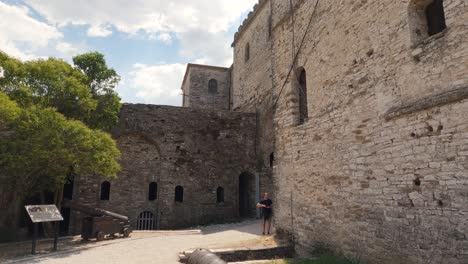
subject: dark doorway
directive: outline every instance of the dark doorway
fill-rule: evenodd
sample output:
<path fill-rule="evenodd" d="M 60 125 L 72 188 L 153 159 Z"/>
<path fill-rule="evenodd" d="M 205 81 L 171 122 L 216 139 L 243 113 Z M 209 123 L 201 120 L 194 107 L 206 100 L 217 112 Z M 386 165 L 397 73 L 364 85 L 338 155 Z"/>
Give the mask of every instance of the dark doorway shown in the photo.
<path fill-rule="evenodd" d="M 252 193 L 256 192 L 252 186 L 253 180 L 253 176 L 247 172 L 243 172 L 239 177 L 239 216 L 242 217 L 247 217 L 252 216 L 252 211 L 251 213 L 253 207 L 252 203 L 255 203 Z"/>

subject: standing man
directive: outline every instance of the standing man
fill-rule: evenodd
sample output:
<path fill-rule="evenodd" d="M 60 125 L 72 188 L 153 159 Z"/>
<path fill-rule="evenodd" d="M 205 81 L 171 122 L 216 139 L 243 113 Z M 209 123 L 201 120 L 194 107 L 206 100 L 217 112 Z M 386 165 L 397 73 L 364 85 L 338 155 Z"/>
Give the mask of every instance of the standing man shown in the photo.
<path fill-rule="evenodd" d="M 268 193 L 264 193 L 263 200 L 258 203 L 257 202 L 257 207 L 262 208 L 263 216 L 262 231 L 262 235 L 265 235 L 265 224 L 268 223 L 267 231 L 269 236 L 270 232 L 271 222 L 272 211 L 271 206 L 272 208 L 272 200 L 269 199 L 269 197 Z"/>

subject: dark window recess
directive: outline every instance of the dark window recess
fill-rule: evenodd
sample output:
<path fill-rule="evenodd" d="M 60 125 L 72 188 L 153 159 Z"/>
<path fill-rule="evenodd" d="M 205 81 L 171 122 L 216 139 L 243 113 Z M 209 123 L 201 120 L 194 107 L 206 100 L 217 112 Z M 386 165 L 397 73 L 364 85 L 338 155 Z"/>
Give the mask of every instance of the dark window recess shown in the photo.
<path fill-rule="evenodd" d="M 177 186 L 175 189 L 175 201 L 178 202 L 183 202 L 184 190 L 182 186 Z"/>
<path fill-rule="evenodd" d="M 429 36 L 431 36 L 441 32 L 445 30 L 446 28 L 446 23 L 444 9 L 443 4 L 443 0 L 433 0 L 432 3 L 427 6 L 425 10 L 427 21 L 428 32 Z"/>
<path fill-rule="evenodd" d="M 224 189 L 222 187 L 218 187 L 217 190 L 217 203 L 223 203 L 224 201 Z"/>
<path fill-rule="evenodd" d="M 63 198 L 70 200 L 74 199 L 73 198 L 73 189 L 74 183 L 73 179 L 71 180 L 70 180 L 64 185 Z"/>
<path fill-rule="evenodd" d="M 151 182 L 149 185 L 148 199 L 149 201 L 153 201 L 157 199 L 157 183 L 155 182 Z"/>
<path fill-rule="evenodd" d="M 273 167 L 275 159 L 274 154 L 274 153 L 273 151 L 270 155 L 270 167 Z"/>
<path fill-rule="evenodd" d="M 248 42 L 245 47 L 245 62 L 249 61 L 250 57 L 250 46 Z"/>
<path fill-rule="evenodd" d="M 299 72 L 298 80 L 299 86 L 299 124 L 302 124 L 307 120 L 308 116 L 308 112 L 307 91 L 307 85 L 306 72 L 304 68 L 301 68 Z"/>
<path fill-rule="evenodd" d="M 211 79 L 210 81 L 209 79 L 208 86 L 208 92 L 211 93 L 217 93 L 218 91 L 218 84 L 217 80 L 213 79 Z"/>
<path fill-rule="evenodd" d="M 100 199 L 101 200 L 109 200 L 110 198 L 110 186 L 111 186 L 110 182 L 106 181 L 101 184 Z"/>

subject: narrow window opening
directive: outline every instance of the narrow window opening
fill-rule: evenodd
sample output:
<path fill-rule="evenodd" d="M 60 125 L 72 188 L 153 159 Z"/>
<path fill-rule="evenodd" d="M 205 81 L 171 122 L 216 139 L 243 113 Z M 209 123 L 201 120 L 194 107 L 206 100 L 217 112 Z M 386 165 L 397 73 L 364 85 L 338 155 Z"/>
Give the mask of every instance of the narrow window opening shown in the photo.
<path fill-rule="evenodd" d="M 177 186 L 175 189 L 175 201 L 178 202 L 182 203 L 183 201 L 184 191 L 182 186 Z"/>
<path fill-rule="evenodd" d="M 110 182 L 106 181 L 101 184 L 100 199 L 101 200 L 109 200 L 110 198 L 110 186 L 111 186 Z"/>
<path fill-rule="evenodd" d="M 245 62 L 249 61 L 250 57 L 250 46 L 248 42 L 245 47 Z"/>
<path fill-rule="evenodd" d="M 274 166 L 275 156 L 274 158 L 274 153 L 273 151 L 270 155 L 270 167 L 273 167 Z"/>
<path fill-rule="evenodd" d="M 211 93 L 217 93 L 218 91 L 218 84 L 217 80 L 213 79 L 211 79 L 210 81 L 209 79 L 208 86 L 208 92 Z"/>
<path fill-rule="evenodd" d="M 411 40 L 414 46 L 419 44 L 430 36 L 432 36 L 444 31 L 447 28 L 446 23 L 443 0 L 411 0 L 408 11 L 409 21 L 409 26 L 411 34 Z"/>
<path fill-rule="evenodd" d="M 303 124 L 308 118 L 308 112 L 307 91 L 307 83 L 306 72 L 304 68 L 300 68 L 299 72 L 298 81 L 299 85 L 298 89 L 299 97 L 299 124 Z"/>
<path fill-rule="evenodd" d="M 152 182 L 149 184 L 149 188 L 148 199 L 149 201 L 153 201 L 157 199 L 157 184 L 156 182 Z"/>
<path fill-rule="evenodd" d="M 218 187 L 217 190 L 217 203 L 223 203 L 224 201 L 224 189 L 222 187 Z"/>
<path fill-rule="evenodd" d="M 441 32 L 446 29 L 445 12 L 444 14 L 443 0 L 433 0 L 426 8 L 425 12 L 427 21 L 428 33 L 429 36 L 431 36 Z"/>

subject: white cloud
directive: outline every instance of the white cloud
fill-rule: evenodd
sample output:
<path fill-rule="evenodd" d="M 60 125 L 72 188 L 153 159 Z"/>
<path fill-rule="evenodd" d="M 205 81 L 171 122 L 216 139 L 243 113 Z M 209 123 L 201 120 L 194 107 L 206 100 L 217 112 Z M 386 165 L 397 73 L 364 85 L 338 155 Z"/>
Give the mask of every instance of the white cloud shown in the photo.
<path fill-rule="evenodd" d="M 170 44 L 172 41 L 172 36 L 168 33 L 162 33 L 157 36 L 157 39 L 163 42 L 163 43 Z"/>
<path fill-rule="evenodd" d="M 53 41 L 63 38 L 63 34 L 54 27 L 36 20 L 31 17 L 27 8 L 18 6 L 11 6 L 4 3 L 0 2 L 0 49 L 10 55 L 24 60 L 33 59 L 38 57 L 35 53 L 40 49 L 45 48 Z"/>
<path fill-rule="evenodd" d="M 134 34 L 141 30 L 148 33 L 161 32 L 182 32 L 194 29 L 202 29 L 212 32 L 226 31 L 231 23 L 239 17 L 240 13 L 253 6 L 257 0 L 193 0 L 189 1 L 183 0 L 135 0 L 130 2 L 126 0 L 83 0 L 79 1 L 69 0 L 25 0 L 50 22 L 62 26 L 69 24 L 88 24 L 94 26 L 110 24 L 115 26 L 120 31 Z"/>
<path fill-rule="evenodd" d="M 57 51 L 58 51 L 63 54 L 68 54 L 66 55 L 72 56 L 77 54 L 79 50 L 71 44 L 66 42 L 58 42 L 56 46 Z"/>
<path fill-rule="evenodd" d="M 233 37 L 225 35 L 230 26 L 237 23 L 242 12 L 252 8 L 258 0 L 174 0 L 170 1 L 164 0 L 134 0 L 130 2 L 126 0 L 83 0 L 79 1 L 69 0 L 24 0 L 49 22 L 61 26 L 72 25 L 89 25 L 88 36 L 102 36 L 113 33 L 107 28 L 103 28 L 102 25 L 109 25 L 119 31 L 131 35 L 146 34 L 148 38 L 155 38 L 169 44 L 174 36 L 181 40 L 182 46 L 181 55 L 188 56 L 188 60 L 202 59 L 211 63 L 228 67 L 229 60 L 227 58 L 232 54 L 229 45 Z"/>
<path fill-rule="evenodd" d="M 129 93 L 134 94 L 138 100 L 146 103 L 172 105 L 180 106 L 182 101 L 181 92 L 180 88 L 186 67 L 186 64 L 170 64 L 156 65 L 134 64 L 133 69 L 130 73 L 128 78 L 122 86 L 120 92 L 125 94 Z"/>
<path fill-rule="evenodd" d="M 47 55 L 59 54 L 59 56 L 70 57 L 80 51 L 86 50 L 81 46 L 65 42 L 60 29 L 68 25 L 81 25 L 87 27 L 87 37 L 107 37 L 116 32 L 122 32 L 131 37 L 154 39 L 166 44 L 178 41 L 179 54 L 184 57 L 184 61 L 223 66 L 229 66 L 232 61 L 232 52 L 230 46 L 233 36 L 228 33 L 229 28 L 240 23 L 240 15 L 252 7 L 258 0 L 144 0 L 82 0 L 78 1 L 68 0 L 22 0 L 48 23 L 45 23 L 32 18 L 28 8 L 2 4 L 0 0 L 0 48 L 12 55 L 24 59 L 35 58 L 44 51 L 48 51 Z M 185 70 L 185 64 L 172 64 L 163 63 L 156 65 L 134 64 L 130 73 L 122 73 L 123 81 L 118 89 L 126 101 L 176 105 L 180 105 L 182 101 L 180 88 Z"/>
<path fill-rule="evenodd" d="M 90 37 L 106 37 L 112 35 L 112 29 L 111 31 L 108 27 L 100 25 L 94 25 L 96 26 L 92 26 L 88 29 L 87 34 Z"/>
<path fill-rule="evenodd" d="M 181 43 L 181 48 L 180 52 L 182 56 L 196 62 L 196 63 L 217 65 L 229 67 L 232 62 L 232 51 L 230 47 L 232 40 L 232 36 L 228 34 L 212 33 L 201 30 L 181 33 L 179 38 Z"/>

